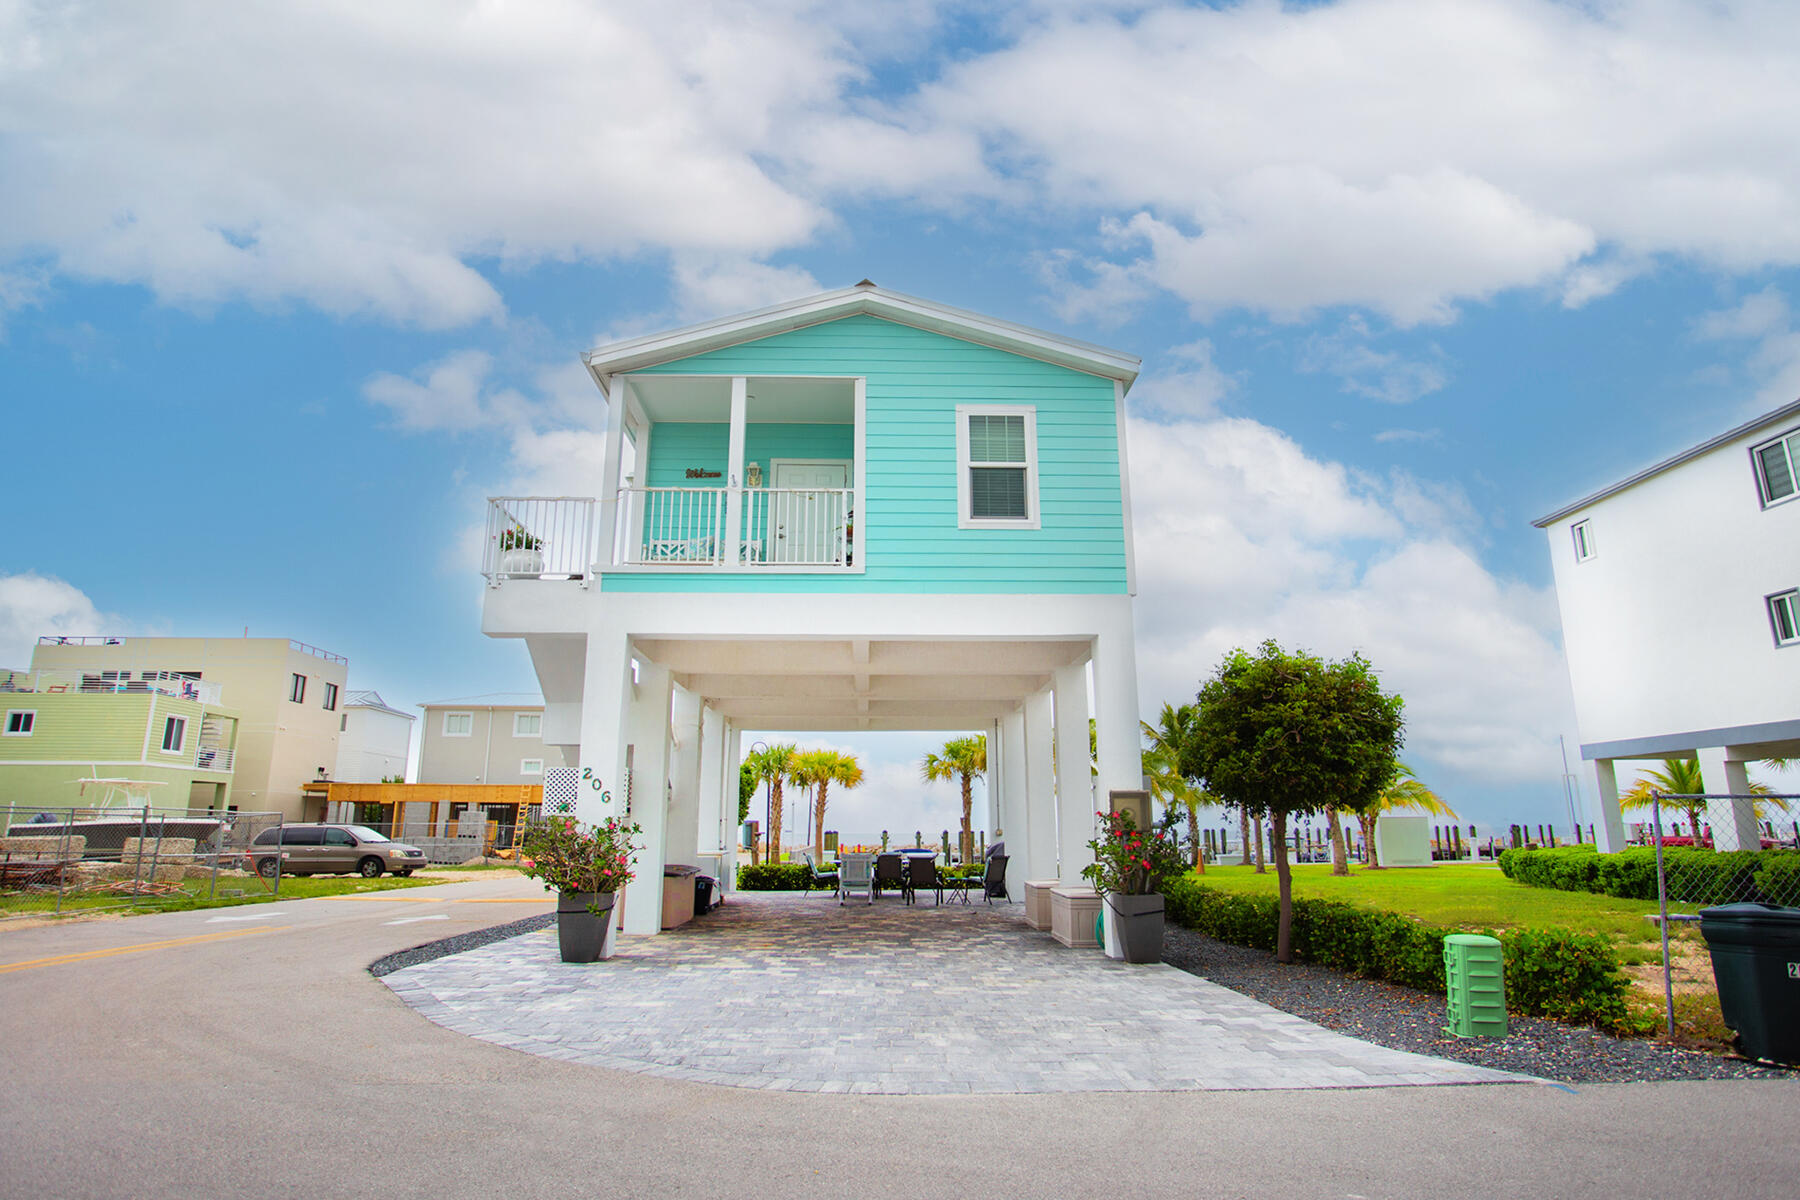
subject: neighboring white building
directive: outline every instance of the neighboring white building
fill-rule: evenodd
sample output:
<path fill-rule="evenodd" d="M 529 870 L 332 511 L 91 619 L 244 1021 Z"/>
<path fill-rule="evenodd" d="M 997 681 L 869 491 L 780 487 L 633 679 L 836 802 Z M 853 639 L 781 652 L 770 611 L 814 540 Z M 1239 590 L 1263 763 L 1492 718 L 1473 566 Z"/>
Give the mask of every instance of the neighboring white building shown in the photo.
<path fill-rule="evenodd" d="M 377 783 L 392 779 L 404 781 L 409 756 L 414 716 L 388 706 L 375 691 L 348 691 L 342 705 L 337 761 L 331 776 L 333 781 L 349 783 Z"/>
<path fill-rule="evenodd" d="M 1800 401 L 1721 434 L 1534 522 L 1548 534 L 1584 759 L 1593 761 L 1600 803 L 1595 835 L 1603 851 L 1624 845 L 1615 761 L 1698 757 L 1709 792 L 1747 792 L 1746 761 L 1800 755 Z M 1751 802 L 1717 802 L 1708 810 L 1716 845 L 1726 849 L 1759 845 Z"/>
<path fill-rule="evenodd" d="M 418 784 L 543 784 L 545 769 L 572 764 L 563 746 L 547 745 L 543 733 L 544 703 L 534 694 L 494 693 L 424 704 Z"/>
<path fill-rule="evenodd" d="M 1123 400 L 1140 367 L 1135 357 L 864 284 L 603 348 L 585 356 L 608 440 L 591 497 L 503 497 L 490 500 L 483 632 L 524 641 L 544 694 L 543 740 L 576 756 L 576 811 L 584 821 L 625 814 L 642 827 L 638 876 L 628 889 L 624 929 L 657 933 L 665 864 L 708 863 L 726 883 L 735 857 L 738 766 L 745 730 L 981 731 L 988 739 L 990 808 L 1010 850 L 1009 886 L 1044 877 L 1079 883 L 1099 796 L 1141 787 L 1133 612 L 1134 575 Z M 1090 688 L 1098 734 L 1098 776 L 1089 772 Z M 565 802 L 546 784 L 545 809 Z M 1054 762 L 1080 764 L 1057 781 Z"/>

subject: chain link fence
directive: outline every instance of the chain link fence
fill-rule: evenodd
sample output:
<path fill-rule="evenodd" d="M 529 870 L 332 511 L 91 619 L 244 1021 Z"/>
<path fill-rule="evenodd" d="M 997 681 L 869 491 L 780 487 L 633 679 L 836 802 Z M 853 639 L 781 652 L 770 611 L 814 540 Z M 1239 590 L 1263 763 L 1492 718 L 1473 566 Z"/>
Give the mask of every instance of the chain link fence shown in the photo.
<path fill-rule="evenodd" d="M 1717 1012 L 1717 992 L 1709 953 L 1699 929 L 1699 910 L 1719 905 L 1747 902 L 1800 908 L 1800 831 L 1791 839 L 1781 839 L 1763 814 L 1773 810 L 1794 811 L 1800 794 L 1670 793 L 1652 792 L 1651 820 L 1644 834 L 1654 849 L 1666 1027 L 1672 1036 L 1680 1025 L 1693 1026 L 1707 1010 Z M 1708 815 L 1751 805 L 1758 841 L 1739 850 L 1717 850 Z"/>
<path fill-rule="evenodd" d="M 262 899 L 280 894 L 280 873 L 264 879 L 251 868 L 246 855 L 255 837 L 284 823 L 280 813 L 153 808 L 32 808 L 25 811 L 9 808 L 0 837 L 0 921 L 82 912 L 179 907 L 237 897 Z"/>

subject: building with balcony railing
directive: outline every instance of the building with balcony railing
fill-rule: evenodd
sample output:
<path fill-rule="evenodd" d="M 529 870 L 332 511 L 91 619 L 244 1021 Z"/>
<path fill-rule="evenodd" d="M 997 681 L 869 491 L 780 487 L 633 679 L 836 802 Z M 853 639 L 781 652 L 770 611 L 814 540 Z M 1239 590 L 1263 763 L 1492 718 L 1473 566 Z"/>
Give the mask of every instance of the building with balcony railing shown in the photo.
<path fill-rule="evenodd" d="M 1005 831 L 1014 894 L 1026 878 L 1079 879 L 1099 794 L 1140 787 L 1124 400 L 1140 366 L 1133 356 L 864 285 L 601 348 L 585 355 L 608 433 L 593 496 L 492 498 L 481 569 L 488 582 L 483 631 L 525 641 L 544 696 L 542 739 L 576 764 L 575 812 L 589 820 L 626 811 L 644 828 L 640 873 L 624 906 L 627 930 L 656 932 L 663 864 L 708 863 L 729 883 L 742 731 L 899 730 L 983 732 L 996 829 Z M 1089 773 L 1089 714 L 1098 722 L 1098 776 Z M 1058 780 L 1053 762 L 1082 764 Z M 547 809 L 563 790 L 547 779 Z"/>

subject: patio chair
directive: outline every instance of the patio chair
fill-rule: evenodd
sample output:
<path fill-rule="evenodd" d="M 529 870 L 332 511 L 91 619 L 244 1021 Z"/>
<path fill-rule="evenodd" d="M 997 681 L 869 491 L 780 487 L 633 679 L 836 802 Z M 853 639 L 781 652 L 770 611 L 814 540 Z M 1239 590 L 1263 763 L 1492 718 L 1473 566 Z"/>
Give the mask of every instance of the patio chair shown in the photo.
<path fill-rule="evenodd" d="M 906 879 L 909 902 L 914 901 L 921 888 L 935 892 L 935 904 L 942 904 L 942 884 L 935 859 L 922 856 L 913 856 L 906 861 Z"/>
<path fill-rule="evenodd" d="M 911 891 L 902 856 L 898 854 L 880 854 L 875 861 L 875 890 L 877 894 L 887 887 L 898 888 L 907 902 L 911 904 Z"/>
<path fill-rule="evenodd" d="M 812 850 L 802 850 L 797 853 L 799 858 L 809 869 L 809 883 L 805 893 L 810 894 L 811 887 L 815 886 L 835 892 L 839 884 L 839 873 L 835 870 L 822 870 L 814 858 Z"/>
<path fill-rule="evenodd" d="M 983 880 L 983 890 L 986 901 L 990 904 L 996 896 L 1004 900 L 1009 898 L 1006 886 L 1006 870 L 1009 856 L 1001 854 L 991 856 L 987 862 Z"/>
<path fill-rule="evenodd" d="M 873 904 L 875 890 L 872 858 L 866 854 L 845 854 L 840 856 L 837 893 L 841 906 L 847 902 L 847 898 L 854 892 L 866 894 L 868 903 Z"/>

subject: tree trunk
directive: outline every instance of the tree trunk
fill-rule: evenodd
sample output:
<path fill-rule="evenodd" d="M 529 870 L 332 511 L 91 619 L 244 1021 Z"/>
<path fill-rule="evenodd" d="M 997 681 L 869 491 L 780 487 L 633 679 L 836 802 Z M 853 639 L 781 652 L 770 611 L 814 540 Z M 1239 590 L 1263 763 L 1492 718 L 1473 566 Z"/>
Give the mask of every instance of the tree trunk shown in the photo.
<path fill-rule="evenodd" d="M 973 848 L 972 813 L 972 778 L 966 774 L 961 777 L 962 796 L 961 841 L 959 848 L 964 864 L 969 863 Z"/>
<path fill-rule="evenodd" d="M 1332 853 L 1332 875 L 1337 876 L 1347 876 L 1349 872 L 1345 839 L 1338 811 L 1334 808 L 1327 808 Z"/>
<path fill-rule="evenodd" d="M 1358 816 L 1364 840 L 1366 866 L 1370 869 L 1381 869 L 1374 834 L 1375 816 L 1368 813 L 1359 813 Z"/>
<path fill-rule="evenodd" d="M 1188 811 L 1188 820 L 1190 837 L 1192 845 L 1194 871 L 1198 874 L 1205 874 L 1205 863 L 1197 812 L 1197 806 L 1189 806 Z"/>
<path fill-rule="evenodd" d="M 823 826 L 827 802 L 828 780 L 820 780 L 814 806 L 814 863 L 822 865 L 824 858 L 824 833 Z"/>
<path fill-rule="evenodd" d="M 783 781 L 777 777 L 770 785 L 770 826 L 767 844 L 767 862 L 780 863 L 784 800 L 783 795 Z"/>
<path fill-rule="evenodd" d="M 1254 819 L 1254 851 L 1255 873 L 1266 873 L 1263 827 L 1262 818 L 1259 816 Z"/>
<path fill-rule="evenodd" d="M 1271 823 L 1276 870 L 1278 878 L 1279 911 L 1276 960 L 1281 963 L 1293 962 L 1291 878 L 1286 842 L 1287 813 L 1277 809 L 1271 816 Z"/>

